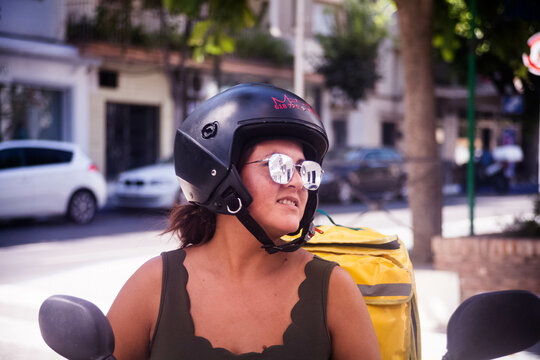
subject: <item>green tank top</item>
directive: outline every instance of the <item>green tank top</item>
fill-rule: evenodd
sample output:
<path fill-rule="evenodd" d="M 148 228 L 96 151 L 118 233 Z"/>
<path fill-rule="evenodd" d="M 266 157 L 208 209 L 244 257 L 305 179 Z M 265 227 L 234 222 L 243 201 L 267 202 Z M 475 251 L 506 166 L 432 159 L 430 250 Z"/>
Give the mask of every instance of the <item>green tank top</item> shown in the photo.
<path fill-rule="evenodd" d="M 199 360 L 219 360 L 223 359 L 262 360 L 299 360 L 304 359 L 314 360 L 331 359 L 331 345 L 326 324 L 326 310 L 328 287 L 330 274 L 336 263 L 330 262 L 317 257 L 307 263 L 305 267 L 306 278 L 299 287 L 299 300 L 292 309 L 291 314 L 292 322 L 286 330 L 283 336 L 283 345 L 271 345 L 260 353 L 253 352 L 236 355 L 223 348 L 213 348 L 211 344 L 206 338 L 195 336 L 193 321 L 190 312 L 190 301 L 186 288 L 188 274 L 183 264 L 185 251 L 180 249 L 162 253 L 163 268 L 162 289 L 159 313 L 151 345 L 150 359 Z"/>

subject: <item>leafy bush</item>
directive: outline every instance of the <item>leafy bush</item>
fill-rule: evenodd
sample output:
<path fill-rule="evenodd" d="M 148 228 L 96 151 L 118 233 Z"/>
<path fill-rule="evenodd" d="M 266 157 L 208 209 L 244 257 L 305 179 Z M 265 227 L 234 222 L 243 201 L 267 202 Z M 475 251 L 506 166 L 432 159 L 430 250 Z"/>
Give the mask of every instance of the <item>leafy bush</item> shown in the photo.
<path fill-rule="evenodd" d="M 182 48 L 186 42 L 185 35 L 178 31 L 177 26 L 169 24 L 163 31 L 147 31 L 144 24 L 134 25 L 131 19 L 131 8 L 122 8 L 110 7 L 99 5 L 96 9 L 94 16 L 90 17 L 85 16 L 77 18 L 72 17 L 68 18 L 66 30 L 66 37 L 68 41 L 74 43 L 92 41 L 101 41 L 124 45 L 133 45 L 148 48 L 153 48 L 160 47 L 167 43 L 170 49 L 174 50 Z"/>
<path fill-rule="evenodd" d="M 289 65 L 293 64 L 293 56 L 288 44 L 284 40 L 274 37 L 266 31 L 259 29 L 250 29 L 242 32 L 236 39 L 236 46 L 234 54 L 239 57 L 243 58 L 267 61 L 278 66 Z"/>
<path fill-rule="evenodd" d="M 532 218 L 525 218 L 515 219 L 514 223 L 508 226 L 504 231 L 509 234 L 514 236 L 529 237 L 540 237 L 540 195 L 537 195 L 533 201 L 534 206 Z"/>

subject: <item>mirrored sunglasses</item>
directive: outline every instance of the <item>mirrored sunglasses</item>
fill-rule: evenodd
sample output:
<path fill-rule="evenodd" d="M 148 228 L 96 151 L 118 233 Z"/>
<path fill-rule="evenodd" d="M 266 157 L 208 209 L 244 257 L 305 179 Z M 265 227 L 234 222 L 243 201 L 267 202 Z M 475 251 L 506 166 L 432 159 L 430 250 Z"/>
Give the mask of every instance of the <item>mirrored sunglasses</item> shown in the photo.
<path fill-rule="evenodd" d="M 276 153 L 265 159 L 253 161 L 245 164 L 247 165 L 256 163 L 267 162 L 270 175 L 273 181 L 279 184 L 287 184 L 293 179 L 295 167 L 297 169 L 303 182 L 303 186 L 308 190 L 316 190 L 319 188 L 323 172 L 324 172 L 321 167 L 317 162 L 306 160 L 299 164 L 295 164 L 292 158 L 283 154 Z"/>

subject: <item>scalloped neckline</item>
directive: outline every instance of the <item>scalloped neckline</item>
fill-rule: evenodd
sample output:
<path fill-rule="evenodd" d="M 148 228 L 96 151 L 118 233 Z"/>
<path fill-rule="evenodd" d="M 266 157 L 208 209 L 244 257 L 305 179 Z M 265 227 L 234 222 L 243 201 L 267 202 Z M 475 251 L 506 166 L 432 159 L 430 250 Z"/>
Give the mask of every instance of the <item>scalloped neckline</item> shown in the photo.
<path fill-rule="evenodd" d="M 185 283 L 183 287 L 184 295 L 186 299 L 187 315 L 188 322 L 190 327 L 189 332 L 191 334 L 192 338 L 203 342 L 207 348 L 216 353 L 219 352 L 226 352 L 230 356 L 236 357 L 257 356 L 262 356 L 270 351 L 274 351 L 278 349 L 284 349 L 290 343 L 288 340 L 290 334 L 294 328 L 293 325 L 298 325 L 298 321 L 295 321 L 296 315 L 303 304 L 306 300 L 305 293 L 306 293 L 305 289 L 311 273 L 311 265 L 314 261 L 316 257 L 315 256 L 305 264 L 304 269 L 305 278 L 302 281 L 298 287 L 298 300 L 291 309 L 290 313 L 291 321 L 285 330 L 282 335 L 283 343 L 279 344 L 271 345 L 265 348 L 260 352 L 248 352 L 236 354 L 230 351 L 229 349 L 221 347 L 214 347 L 208 339 L 202 336 L 195 335 L 195 331 L 194 322 L 191 313 L 191 300 L 187 288 L 187 284 L 189 280 L 189 274 L 184 264 L 186 254 L 184 250 L 184 255 L 180 264 L 181 271 L 183 271 L 186 279 Z"/>

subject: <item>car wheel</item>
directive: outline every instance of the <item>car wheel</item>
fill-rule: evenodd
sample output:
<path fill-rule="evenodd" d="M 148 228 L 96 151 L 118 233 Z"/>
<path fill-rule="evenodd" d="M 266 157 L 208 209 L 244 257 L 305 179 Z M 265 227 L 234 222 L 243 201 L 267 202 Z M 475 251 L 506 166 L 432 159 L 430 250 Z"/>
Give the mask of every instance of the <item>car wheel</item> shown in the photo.
<path fill-rule="evenodd" d="M 340 203 L 344 205 L 351 204 L 353 200 L 353 191 L 351 185 L 347 182 L 343 182 L 339 184 L 337 196 Z"/>
<path fill-rule="evenodd" d="M 97 205 L 96 200 L 93 194 L 86 190 L 80 190 L 75 193 L 71 198 L 68 207 L 67 214 L 69 218 L 73 221 L 78 224 L 86 224 L 93 220 L 97 211 Z"/>

